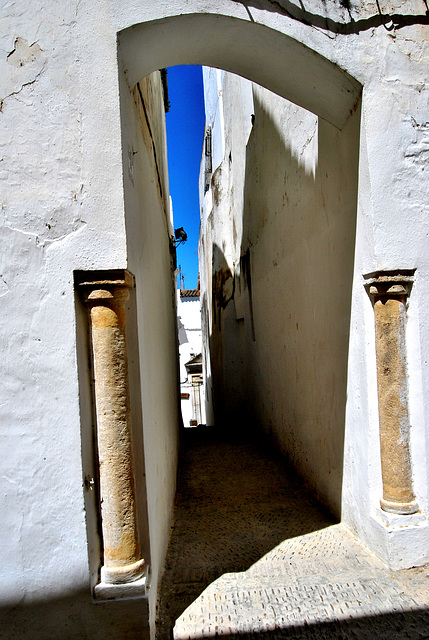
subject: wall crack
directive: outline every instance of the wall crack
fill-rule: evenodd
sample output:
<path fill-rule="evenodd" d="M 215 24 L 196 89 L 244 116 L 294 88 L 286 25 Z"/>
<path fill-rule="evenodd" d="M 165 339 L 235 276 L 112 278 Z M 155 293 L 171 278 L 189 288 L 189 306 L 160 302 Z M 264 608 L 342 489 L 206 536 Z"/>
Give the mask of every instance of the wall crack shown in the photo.
<path fill-rule="evenodd" d="M 5 100 L 20 93 L 24 88 L 33 84 L 38 80 L 44 69 L 46 61 L 41 48 L 36 41 L 29 45 L 24 38 L 19 37 L 15 39 L 14 48 L 6 57 L 6 62 L 10 69 L 8 72 L 3 74 L 3 80 L 4 85 L 2 91 L 5 95 L 0 100 L 0 113 L 3 109 L 3 105 Z"/>
<path fill-rule="evenodd" d="M 0 113 L 4 112 L 3 111 L 3 107 L 5 100 L 6 100 L 14 96 L 19 94 L 26 87 L 35 84 L 41 75 L 44 69 L 44 66 L 37 74 L 34 79 L 25 83 L 23 83 L 19 89 L 8 94 L 4 97 L 5 98 L 0 99 Z"/>

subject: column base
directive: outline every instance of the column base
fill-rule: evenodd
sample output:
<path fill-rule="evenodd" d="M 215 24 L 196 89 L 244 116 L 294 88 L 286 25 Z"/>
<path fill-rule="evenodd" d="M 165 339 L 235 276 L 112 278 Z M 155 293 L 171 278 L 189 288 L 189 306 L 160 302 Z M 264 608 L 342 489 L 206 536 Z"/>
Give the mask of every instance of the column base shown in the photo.
<path fill-rule="evenodd" d="M 419 511 L 419 507 L 417 501 L 407 502 L 406 503 L 396 502 L 389 501 L 381 498 L 380 503 L 382 510 L 391 513 L 402 515 L 408 515 L 413 514 Z"/>
<path fill-rule="evenodd" d="M 116 600 L 128 600 L 147 597 L 147 577 L 145 576 L 131 582 L 120 584 L 111 584 L 103 582 L 98 583 L 94 588 L 93 598 L 95 602 L 106 602 Z"/>
<path fill-rule="evenodd" d="M 143 576 L 145 569 L 145 560 L 141 559 L 131 564 L 118 567 L 107 567 L 105 566 L 101 567 L 101 582 L 107 584 L 120 585 L 134 582 Z"/>

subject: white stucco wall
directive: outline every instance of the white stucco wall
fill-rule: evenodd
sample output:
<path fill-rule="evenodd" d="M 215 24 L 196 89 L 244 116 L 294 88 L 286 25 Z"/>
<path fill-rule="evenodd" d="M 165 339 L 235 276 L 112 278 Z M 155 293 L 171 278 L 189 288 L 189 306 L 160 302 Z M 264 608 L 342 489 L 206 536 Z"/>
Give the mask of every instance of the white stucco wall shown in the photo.
<path fill-rule="evenodd" d="M 201 314 L 201 307 L 199 297 L 185 298 L 181 298 L 179 288 L 177 291 L 177 311 L 179 334 L 179 341 L 180 381 L 183 382 L 187 380 L 187 373 L 185 365 L 192 357 L 201 353 L 202 347 Z"/>
<path fill-rule="evenodd" d="M 190 422 L 193 418 L 192 395 L 191 387 L 192 383 L 191 377 L 187 372 L 186 364 L 195 356 L 202 353 L 201 305 L 199 296 L 189 297 L 191 296 L 181 297 L 179 288 L 177 291 L 177 311 L 179 346 L 179 360 L 181 392 L 189 394 L 189 398 L 181 398 L 181 405 L 182 418 L 184 427 L 190 427 Z M 201 415 L 201 425 L 206 423 L 204 398 L 205 396 L 205 388 L 203 383 L 200 387 Z"/>
<path fill-rule="evenodd" d="M 128 256 L 128 264 L 136 279 L 136 310 L 138 359 L 140 366 L 140 392 L 143 430 L 144 470 L 147 496 L 149 558 L 151 571 L 151 587 L 149 593 L 151 612 L 155 611 L 159 575 L 162 569 L 168 538 L 176 485 L 179 417 L 176 308 L 173 259 L 170 250 L 170 239 L 172 232 L 170 215 L 166 150 L 165 117 L 162 86 L 159 71 L 140 82 L 138 88 L 131 92 L 124 80 L 121 84 L 122 139 Z M 143 110 L 142 97 L 146 105 Z"/>
<path fill-rule="evenodd" d="M 69 625 L 68 637 L 104 638 L 108 629 L 117 636 L 140 632 L 147 617 L 146 606 L 126 605 L 120 616 L 116 606 L 94 607 L 89 587 L 88 542 L 85 520 L 82 457 L 84 445 L 81 432 L 76 353 L 76 319 L 73 273 L 74 269 L 125 267 L 127 259 L 121 185 L 122 169 L 118 112 L 108 102 L 118 100 L 115 41 L 104 32 L 107 15 L 77 16 L 77 2 L 65 5 L 43 2 L 30 6 L 26 3 L 2 4 L 0 57 L 2 220 L 2 387 L 1 411 L 3 460 L 1 474 L 2 511 L 0 589 L 2 632 L 3 637 L 41 637 L 45 634 L 58 635 Z M 84 64 L 86 47 L 91 48 L 93 19 L 100 31 L 99 47 L 90 64 Z M 95 107 L 104 93 L 106 104 Z M 94 77 L 103 68 L 97 83 Z"/>
<path fill-rule="evenodd" d="M 277 3 L 221 0 L 208 6 L 206 0 L 78 0 L 67 3 L 14 1 L 1 3 L 0 58 L 0 159 L 2 220 L 0 286 L 3 379 L 0 405 L 2 430 L 1 512 L 2 516 L 0 586 L 3 636 L 16 638 L 67 629 L 69 638 L 141 637 L 145 612 L 142 603 L 95 605 L 90 600 L 88 554 L 93 554 L 85 520 L 83 479 L 89 466 L 87 438 L 89 410 L 84 369 L 77 367 L 83 356 L 82 319 L 73 291 L 73 270 L 127 268 L 137 271 L 135 307 L 142 312 L 152 292 L 160 308 L 173 309 L 174 292 L 154 285 L 157 275 L 145 260 L 156 251 L 147 242 L 141 260 L 129 230 L 146 236 L 152 229 L 136 222 L 135 209 L 139 201 L 128 184 L 128 134 L 133 131 L 131 108 L 123 83 L 126 78 L 131 88 L 148 73 L 172 64 L 203 63 L 242 74 L 343 127 L 363 85 L 359 162 L 357 234 L 350 337 L 345 451 L 349 464 L 343 472 L 343 515 L 364 540 L 387 557 L 388 546 L 404 565 L 427 554 L 428 441 L 426 433 L 429 412 L 428 325 L 427 181 L 422 178 L 426 171 L 428 116 L 427 57 L 427 27 L 412 18 L 425 12 L 419 0 L 380 2 L 382 11 L 411 16 L 411 24 L 391 33 L 382 28 L 375 2 L 357 3 L 352 9 L 353 29 L 346 9 L 336 3 L 311 2 L 306 14 L 298 2 L 288 16 Z M 409 305 L 408 346 L 413 467 L 422 520 L 409 530 L 379 522 L 377 428 L 372 309 L 362 285 L 362 274 L 384 268 L 416 268 L 416 279 Z M 174 434 L 159 436 L 152 408 L 149 412 L 148 438 L 153 449 L 151 540 L 152 561 L 161 564 L 168 533 L 169 505 L 173 492 L 173 471 L 162 472 L 174 457 Z M 142 396 L 150 391 L 152 353 L 143 336 L 144 314 L 137 321 Z M 156 368 L 158 389 L 171 383 L 172 375 Z M 374 506 L 371 518 L 364 517 L 362 507 L 366 495 Z M 160 256 L 155 256 L 157 269 L 166 264 L 165 243 Z M 147 193 L 148 202 L 156 203 L 151 186 Z M 154 222 L 156 238 L 165 236 Z M 146 295 L 139 286 L 147 278 Z M 170 353 L 166 342 L 159 350 Z"/>
<path fill-rule="evenodd" d="M 3 434 L 3 448 L 10 453 L 2 468 L 5 500 L 1 531 L 5 554 L 1 572 L 2 633 L 13 627 L 15 637 L 42 634 L 45 627 L 56 636 L 72 616 L 70 637 L 105 637 L 109 631 L 119 637 L 138 637 L 148 632 L 146 602 L 94 606 L 89 585 L 95 582 L 100 559 L 90 498 L 84 501 L 84 494 L 93 492 L 93 449 L 90 435 L 91 415 L 84 368 L 80 366 L 78 386 L 76 348 L 83 363 L 89 359 L 84 345 L 86 317 L 73 292 L 73 270 L 128 267 L 137 276 L 137 301 L 133 293 L 128 318 L 131 324 L 138 314 L 138 326 L 129 331 L 130 343 L 140 340 L 137 372 L 145 383 L 141 396 L 146 400 L 144 422 L 151 455 L 146 470 L 152 543 L 148 560 L 154 564 L 157 578 L 166 548 L 175 483 L 178 417 L 174 283 L 163 280 L 171 271 L 166 215 L 157 196 L 141 186 L 138 170 L 145 169 L 145 180 L 151 185 L 153 166 L 144 165 L 144 154 L 129 88 L 122 91 L 128 114 L 126 127 L 141 155 L 136 161 L 136 190 L 144 191 L 144 198 L 133 197 L 125 175 L 128 217 L 124 217 L 122 150 L 115 34 L 107 12 L 92 11 L 90 6 L 81 6 L 78 20 L 76 5 L 54 8 L 49 2 L 2 19 L 2 151 L 4 191 L 2 195 L 4 256 L 11 255 L 2 265 L 4 334 L 5 339 L 3 421 L 10 426 Z M 147 527 L 145 477 L 135 479 L 140 491 L 140 528 Z M 133 218 L 133 204 L 162 212 L 158 222 L 134 209 L 140 220 Z M 142 401 L 136 410 L 137 388 L 132 389 L 136 428 L 141 427 Z M 146 249 L 142 260 L 142 236 L 154 239 L 152 257 Z M 142 450 L 135 453 L 137 471 L 144 472 Z M 92 51 L 91 38 L 100 31 L 100 50 Z M 143 547 L 149 555 L 148 533 L 142 530 Z M 148 324 L 156 322 L 156 340 L 147 331 Z M 10 64 L 16 40 L 17 64 Z M 154 298 L 149 315 L 146 298 Z M 84 56 L 89 46 L 91 63 Z M 170 432 L 161 435 L 166 424 Z M 152 593 L 156 600 L 156 579 Z M 76 346 L 76 333 L 82 337 Z"/>
<path fill-rule="evenodd" d="M 286 454 L 304 478 L 310 482 L 324 502 L 393 568 L 426 562 L 428 550 L 426 540 L 427 511 L 425 494 L 420 501 L 421 513 L 406 518 L 385 514 L 380 508 L 381 484 L 373 309 L 363 286 L 363 263 L 371 249 L 362 217 L 368 218 L 358 204 L 359 109 L 340 133 L 318 118 L 259 87 L 253 85 L 253 108 L 243 99 L 245 80 L 224 73 L 221 90 L 213 73 L 208 70 L 204 73 L 207 126 L 213 127 L 213 157 L 224 149 L 223 162 L 215 162 L 210 191 L 203 195 L 203 164 L 201 178 L 202 223 L 200 249 L 203 314 L 208 333 L 204 351 L 207 364 L 209 390 L 214 381 L 214 407 L 208 392 L 208 411 L 214 410 L 219 428 L 228 420 L 248 428 L 250 414 Z M 421 412 L 412 427 L 411 440 L 415 489 L 427 490 L 426 478 L 424 422 Z M 416 374 L 419 364 L 417 327 L 410 299 L 407 346 L 413 356 L 410 368 L 410 404 L 422 405 L 423 396 Z M 355 349 L 356 331 L 362 334 L 364 325 L 367 334 L 366 363 Z M 248 251 L 250 255 L 251 295 L 239 260 Z M 363 399 L 355 375 L 367 367 L 367 391 Z M 223 131 L 215 134 L 219 108 L 223 109 Z M 365 161 L 360 157 L 360 181 L 366 173 Z M 255 123 L 249 137 L 247 130 L 253 110 Z M 416 174 L 419 190 L 426 183 Z M 361 412 L 362 404 L 368 401 L 365 418 Z M 418 165 L 424 151 L 417 151 Z M 364 307 L 358 311 L 356 298 Z M 417 208 L 425 207 L 423 198 Z M 399 255 L 395 263 L 400 269 Z"/>
<path fill-rule="evenodd" d="M 340 134 L 313 115 L 257 86 L 253 87 L 253 105 L 244 99 L 250 90 L 248 81 L 226 74 L 222 88 L 225 113 L 225 159 L 212 176 L 212 197 L 205 198 L 213 207 L 209 222 L 212 247 L 207 248 L 205 284 L 215 278 L 214 311 L 209 297 L 209 313 L 214 314 L 211 335 L 211 370 L 215 385 L 215 410 L 222 421 L 232 419 L 236 426 L 247 428 L 250 419 L 269 434 L 336 513 L 341 512 L 341 495 L 349 317 L 356 209 L 356 164 L 358 143 L 356 124 Z M 251 270 L 246 273 L 243 259 L 247 256 Z M 217 90 L 209 84 L 206 93 Z M 222 143 L 214 138 L 214 149 Z"/>

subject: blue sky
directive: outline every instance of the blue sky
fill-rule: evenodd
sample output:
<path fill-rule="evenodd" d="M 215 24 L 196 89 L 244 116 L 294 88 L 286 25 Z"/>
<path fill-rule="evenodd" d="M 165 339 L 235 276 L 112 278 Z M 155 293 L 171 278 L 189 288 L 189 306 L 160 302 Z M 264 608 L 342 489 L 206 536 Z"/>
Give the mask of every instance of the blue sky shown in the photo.
<path fill-rule="evenodd" d="M 188 241 L 177 248 L 177 264 L 182 266 L 182 272 L 185 276 L 185 289 L 197 288 L 198 266 L 199 202 L 198 184 L 200 163 L 204 133 L 204 124 L 205 120 L 202 75 L 201 66 L 177 66 L 168 68 L 167 75 L 170 109 L 166 116 L 169 181 L 173 206 L 174 228 L 183 227 L 188 236 Z"/>

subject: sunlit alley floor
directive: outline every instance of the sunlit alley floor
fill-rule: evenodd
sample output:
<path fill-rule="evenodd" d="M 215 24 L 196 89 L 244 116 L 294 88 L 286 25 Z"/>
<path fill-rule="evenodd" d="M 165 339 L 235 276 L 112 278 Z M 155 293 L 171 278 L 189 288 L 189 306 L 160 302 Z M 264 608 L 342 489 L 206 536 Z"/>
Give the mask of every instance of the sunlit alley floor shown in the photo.
<path fill-rule="evenodd" d="M 197 638 L 206 638 L 221 635 L 238 638 L 349 639 L 429 639 L 429 567 L 392 573 L 344 527 L 336 523 L 288 467 L 260 443 L 229 441 L 214 435 L 209 428 L 187 430 L 182 454 L 176 507 L 158 611 L 158 640 Z"/>

